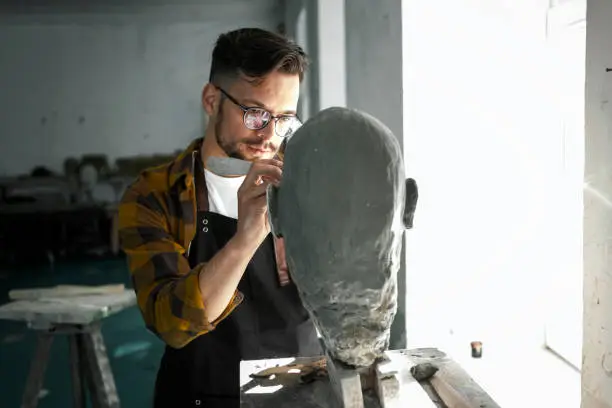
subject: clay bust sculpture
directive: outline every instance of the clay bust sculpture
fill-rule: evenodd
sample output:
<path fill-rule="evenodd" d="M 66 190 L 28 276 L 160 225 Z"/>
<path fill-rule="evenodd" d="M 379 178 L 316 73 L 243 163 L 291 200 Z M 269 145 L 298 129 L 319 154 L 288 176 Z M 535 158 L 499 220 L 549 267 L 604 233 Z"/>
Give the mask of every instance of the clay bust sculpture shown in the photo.
<path fill-rule="evenodd" d="M 400 264 L 404 230 L 411 227 L 417 199 L 417 189 L 413 179 L 406 179 L 401 149 L 397 139 L 387 127 L 372 116 L 356 110 L 334 107 L 321 111 L 310 119 L 288 139 L 284 147 L 283 177 L 279 187 L 269 187 L 268 194 L 269 214 L 273 235 L 283 238 L 289 272 L 298 289 L 304 305 L 311 315 L 331 356 L 345 364 L 357 367 L 370 365 L 388 348 L 391 324 L 397 311 L 397 274 Z"/>

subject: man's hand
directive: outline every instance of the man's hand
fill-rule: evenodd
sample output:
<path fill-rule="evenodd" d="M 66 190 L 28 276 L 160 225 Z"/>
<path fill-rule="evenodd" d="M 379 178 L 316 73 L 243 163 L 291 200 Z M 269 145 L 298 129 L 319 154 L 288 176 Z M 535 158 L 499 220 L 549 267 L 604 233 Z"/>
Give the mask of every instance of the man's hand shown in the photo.
<path fill-rule="evenodd" d="M 215 254 L 205 265 L 199 274 L 199 285 L 208 320 L 213 323 L 220 317 L 227 308 L 250 261 L 270 230 L 267 217 L 266 187 L 270 184 L 279 185 L 282 173 L 282 162 L 275 160 L 262 160 L 253 163 L 243 183 L 238 191 L 238 219 L 237 232 L 220 251 Z"/>
<path fill-rule="evenodd" d="M 263 241 L 270 231 L 267 216 L 266 189 L 269 184 L 279 185 L 282 175 L 282 162 L 274 159 L 254 161 L 238 192 L 238 221 L 236 237 L 242 242 L 248 245 L 253 245 L 257 248 Z"/>

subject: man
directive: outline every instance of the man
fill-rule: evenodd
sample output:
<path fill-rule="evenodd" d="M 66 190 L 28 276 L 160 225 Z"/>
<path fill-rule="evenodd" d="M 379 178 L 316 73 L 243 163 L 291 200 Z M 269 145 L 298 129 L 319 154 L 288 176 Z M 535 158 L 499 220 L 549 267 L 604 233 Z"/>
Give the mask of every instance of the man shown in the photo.
<path fill-rule="evenodd" d="M 239 404 L 239 360 L 319 354 L 320 347 L 314 326 L 302 304 L 296 289 L 276 263 L 275 246 L 267 220 L 266 187 L 271 183 L 278 186 L 282 175 L 282 163 L 275 159 L 279 144 L 301 124 L 296 114 L 300 86 L 307 63 L 305 54 L 299 46 L 276 34 L 258 29 L 239 29 L 220 36 L 213 51 L 210 79 L 202 91 L 202 105 L 210 119 L 203 139 L 196 140 L 172 163 L 144 171 L 126 193 L 119 209 L 119 224 L 122 249 L 126 253 L 140 309 L 148 328 L 167 343 L 156 380 L 155 407 L 199 406 L 204 407 L 231 407 Z M 223 177 L 205 168 L 209 157 L 232 157 L 254 162 L 248 174 L 240 177 Z"/>

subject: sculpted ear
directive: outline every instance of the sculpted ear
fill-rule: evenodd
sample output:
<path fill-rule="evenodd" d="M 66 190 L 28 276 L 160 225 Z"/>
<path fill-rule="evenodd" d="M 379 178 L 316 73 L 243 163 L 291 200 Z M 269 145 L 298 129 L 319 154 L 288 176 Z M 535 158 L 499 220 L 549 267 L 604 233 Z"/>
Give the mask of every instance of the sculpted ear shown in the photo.
<path fill-rule="evenodd" d="M 406 193 L 405 200 L 406 198 L 405 207 L 403 221 L 406 229 L 410 229 L 413 228 L 413 221 L 417 203 L 418 199 L 418 188 L 415 180 L 411 178 L 407 178 L 405 186 L 406 188 Z"/>
<path fill-rule="evenodd" d="M 279 219 L 278 208 L 278 196 L 279 188 L 270 184 L 267 188 L 267 193 L 266 195 L 268 211 L 268 218 L 271 230 L 274 237 L 279 238 L 283 236 L 281 231 Z"/>

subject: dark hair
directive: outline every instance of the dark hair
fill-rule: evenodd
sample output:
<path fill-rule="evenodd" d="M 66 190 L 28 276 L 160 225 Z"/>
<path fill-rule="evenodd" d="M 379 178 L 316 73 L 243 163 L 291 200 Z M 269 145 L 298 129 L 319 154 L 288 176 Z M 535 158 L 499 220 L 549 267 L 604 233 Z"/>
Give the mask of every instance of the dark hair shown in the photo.
<path fill-rule="evenodd" d="M 269 73 L 277 70 L 284 73 L 298 75 L 301 82 L 308 65 L 308 57 L 302 48 L 294 42 L 279 34 L 257 28 L 242 28 L 222 34 L 218 38 L 212 54 L 212 61 L 209 81 L 214 84 L 219 85 L 228 80 L 236 79 L 242 75 L 248 80 L 255 82 L 261 79 Z"/>

